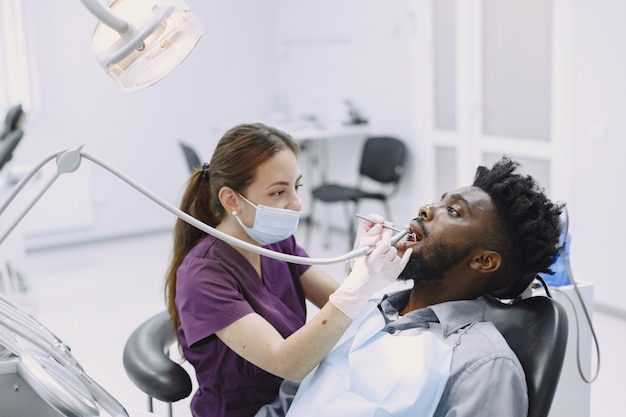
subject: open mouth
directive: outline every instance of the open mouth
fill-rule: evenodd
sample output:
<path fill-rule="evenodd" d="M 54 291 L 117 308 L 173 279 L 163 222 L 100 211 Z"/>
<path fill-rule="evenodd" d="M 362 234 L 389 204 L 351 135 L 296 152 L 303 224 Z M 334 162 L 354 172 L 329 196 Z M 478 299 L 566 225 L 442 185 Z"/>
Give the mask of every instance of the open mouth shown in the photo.
<path fill-rule="evenodd" d="M 410 232 L 408 236 L 407 240 L 411 242 L 419 242 L 423 240 L 425 236 L 425 233 L 421 226 L 418 222 L 414 221 L 412 221 L 409 226 Z"/>

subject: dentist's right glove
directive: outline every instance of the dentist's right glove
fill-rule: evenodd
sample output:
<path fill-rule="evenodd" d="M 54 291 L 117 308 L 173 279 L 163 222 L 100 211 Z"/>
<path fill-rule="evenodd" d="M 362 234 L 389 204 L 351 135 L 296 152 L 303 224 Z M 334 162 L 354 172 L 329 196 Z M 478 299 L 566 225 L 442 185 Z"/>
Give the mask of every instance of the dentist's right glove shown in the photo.
<path fill-rule="evenodd" d="M 410 249 L 405 252 L 402 258 L 398 257 L 396 248 L 390 244 L 391 230 L 385 229 L 379 234 L 380 238 L 372 252 L 367 256 L 359 258 L 355 263 L 351 272 L 332 295 L 328 299 L 347 316 L 354 320 L 373 294 L 395 281 L 408 262 L 411 253 Z M 378 225 L 374 227 L 382 227 Z"/>
<path fill-rule="evenodd" d="M 365 220 L 361 221 L 358 227 L 353 247 L 353 250 L 361 249 L 367 247 L 373 247 L 375 243 L 380 240 L 382 229 L 382 225 L 385 221 L 383 217 L 374 213 L 370 213 L 367 217 L 373 221 Z M 350 271 L 353 268 L 355 263 L 358 258 L 354 258 L 350 260 Z"/>

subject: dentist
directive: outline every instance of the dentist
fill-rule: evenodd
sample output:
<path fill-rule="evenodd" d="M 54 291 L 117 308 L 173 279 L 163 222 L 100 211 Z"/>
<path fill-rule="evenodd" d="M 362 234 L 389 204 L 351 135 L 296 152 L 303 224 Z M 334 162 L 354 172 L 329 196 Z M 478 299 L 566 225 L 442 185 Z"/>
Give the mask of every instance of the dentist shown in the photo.
<path fill-rule="evenodd" d="M 175 226 L 172 258 L 165 282 L 166 301 L 184 356 L 194 367 L 199 387 L 190 404 L 193 416 L 232 417 L 253 416 L 262 405 L 270 403 L 277 397 L 280 384 L 284 379 L 299 382 L 324 358 L 366 304 L 371 295 L 394 281 L 409 260 L 410 249 L 400 258 L 390 242 L 391 232 L 377 223 L 362 221 L 356 246 L 377 246 L 368 256 L 356 260 L 347 278 L 340 284 L 320 267 L 293 264 L 259 255 L 220 240 L 178 219 Z M 210 162 L 192 174 L 182 199 L 181 209 L 201 221 L 241 240 L 276 251 L 299 256 L 307 256 L 293 236 L 298 224 L 301 206 L 298 190 L 301 186 L 302 176 L 297 163 L 298 145 L 290 136 L 276 129 L 260 124 L 242 124 L 234 127 L 225 133 L 217 145 Z M 305 298 L 321 309 L 306 323 Z"/>

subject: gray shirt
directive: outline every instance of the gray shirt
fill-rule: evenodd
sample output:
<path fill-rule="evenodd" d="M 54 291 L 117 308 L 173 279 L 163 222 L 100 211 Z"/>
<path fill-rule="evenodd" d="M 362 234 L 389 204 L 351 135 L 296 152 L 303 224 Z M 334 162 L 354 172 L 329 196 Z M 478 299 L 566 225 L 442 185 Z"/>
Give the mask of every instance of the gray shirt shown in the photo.
<path fill-rule="evenodd" d="M 526 417 L 528 412 L 528 398 L 524 372 L 516 356 L 493 324 L 485 321 L 486 302 L 484 298 L 446 302 L 410 312 L 398 318 L 398 311 L 404 307 L 408 301 L 410 290 L 392 294 L 384 298 L 380 305 L 380 310 L 385 314 L 387 323 L 384 330 L 394 334 L 418 327 L 422 327 L 439 332 L 446 342 L 456 345 L 452 359 L 450 376 L 445 387 L 434 417 L 494 416 Z"/>
<path fill-rule="evenodd" d="M 408 302 L 410 289 L 385 296 L 378 306 L 385 318 L 386 324 L 382 330 L 394 335 L 411 337 L 410 334 L 420 334 L 414 330 L 438 332 L 438 336 L 451 346 L 455 346 L 452 358 L 450 373 L 440 401 L 433 417 L 526 417 L 528 412 L 528 398 L 524 372 L 516 356 L 493 324 L 485 321 L 486 300 L 482 297 L 474 300 L 451 301 L 412 311 L 400 317 L 399 312 Z M 280 395 L 274 403 L 261 408 L 255 417 L 274 417 L 283 416 L 291 403 L 298 385 L 286 380 L 281 387 Z"/>

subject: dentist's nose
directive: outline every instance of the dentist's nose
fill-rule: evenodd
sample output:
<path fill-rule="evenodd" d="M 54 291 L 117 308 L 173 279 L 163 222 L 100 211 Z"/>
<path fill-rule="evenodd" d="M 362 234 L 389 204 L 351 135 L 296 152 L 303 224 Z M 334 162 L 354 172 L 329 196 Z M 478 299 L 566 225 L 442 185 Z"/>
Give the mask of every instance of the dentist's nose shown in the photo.
<path fill-rule="evenodd" d="M 302 209 L 302 202 L 300 197 L 299 194 L 295 194 L 295 195 L 286 208 L 296 211 L 301 211 Z"/>

